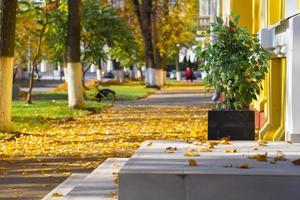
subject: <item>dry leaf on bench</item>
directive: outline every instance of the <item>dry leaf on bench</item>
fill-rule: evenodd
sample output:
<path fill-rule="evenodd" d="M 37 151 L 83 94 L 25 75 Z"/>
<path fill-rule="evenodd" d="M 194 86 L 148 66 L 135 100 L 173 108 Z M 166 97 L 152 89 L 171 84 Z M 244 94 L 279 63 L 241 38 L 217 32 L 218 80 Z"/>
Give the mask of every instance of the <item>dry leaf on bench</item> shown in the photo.
<path fill-rule="evenodd" d="M 247 163 L 241 163 L 238 167 L 238 168 L 243 169 L 249 169 L 249 164 Z"/>
<path fill-rule="evenodd" d="M 292 161 L 293 164 L 297 166 L 300 166 L 300 159 Z"/>
<path fill-rule="evenodd" d="M 193 167 L 197 166 L 197 162 L 194 160 L 189 160 L 189 166 Z"/>
<path fill-rule="evenodd" d="M 177 147 L 167 147 L 165 151 L 167 153 L 175 153 L 177 151 Z"/>
<path fill-rule="evenodd" d="M 277 155 L 272 159 L 275 161 L 286 161 L 287 159 L 286 160 L 285 156 L 282 151 L 277 151 Z"/>
<path fill-rule="evenodd" d="M 267 160 L 267 153 L 262 154 L 250 155 L 247 157 L 250 159 L 254 159 L 258 161 L 261 161 L 266 162 Z"/>
<path fill-rule="evenodd" d="M 189 157 L 194 157 L 201 156 L 197 153 L 193 152 L 188 152 L 184 154 L 184 156 Z"/>
<path fill-rule="evenodd" d="M 230 137 L 224 137 L 223 139 L 222 137 L 219 143 L 220 144 L 226 145 L 230 145 Z"/>
<path fill-rule="evenodd" d="M 237 151 L 237 149 L 227 149 L 223 151 L 226 153 L 236 153 Z"/>
<path fill-rule="evenodd" d="M 61 193 L 54 193 L 50 196 L 53 197 L 62 197 L 65 196 Z"/>
<path fill-rule="evenodd" d="M 212 152 L 212 150 L 208 148 L 199 148 L 198 151 L 201 152 Z"/>

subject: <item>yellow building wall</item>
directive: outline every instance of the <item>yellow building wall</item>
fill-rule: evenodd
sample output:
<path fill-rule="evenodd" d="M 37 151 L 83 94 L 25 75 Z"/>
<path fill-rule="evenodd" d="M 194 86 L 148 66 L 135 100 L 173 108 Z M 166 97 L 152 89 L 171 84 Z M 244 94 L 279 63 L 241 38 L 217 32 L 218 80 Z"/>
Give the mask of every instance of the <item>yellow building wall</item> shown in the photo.
<path fill-rule="evenodd" d="M 245 27 L 252 33 L 256 33 L 260 30 L 261 26 L 261 20 L 262 4 L 261 0 L 242 0 L 244 1 L 238 0 L 231 0 L 231 10 L 234 14 L 242 16 L 241 17 L 239 26 Z"/>
<path fill-rule="evenodd" d="M 285 98 L 286 78 L 286 62 L 285 58 L 272 58 L 270 61 L 268 78 L 264 82 L 264 90 L 263 92 L 265 100 L 264 103 L 266 119 L 267 119 L 266 123 L 259 132 L 262 139 L 267 140 L 280 140 L 284 138 L 285 130 Z M 268 26 L 272 25 L 276 23 L 285 17 L 285 0 L 267 0 L 267 22 Z"/>
<path fill-rule="evenodd" d="M 234 14 L 239 15 L 241 16 L 239 26 L 243 27 L 247 27 L 247 29 L 251 32 L 253 32 L 253 20 L 252 16 L 253 12 L 253 0 L 231 0 L 231 10 Z"/>
<path fill-rule="evenodd" d="M 269 72 L 266 77 L 266 79 L 262 84 L 264 89 L 259 97 L 258 101 L 254 103 L 254 107 L 259 111 L 265 113 L 266 123 L 259 132 L 260 136 L 260 139 L 269 140 L 278 140 L 283 139 L 284 135 L 285 113 L 285 98 L 286 76 L 286 62 L 285 58 L 275 58 L 270 60 Z M 262 9 L 265 9 L 267 25 L 269 26 L 274 24 L 284 18 L 285 14 L 285 0 L 267 0 L 266 4 L 266 8 L 262 8 L 262 0 L 231 0 L 231 10 L 233 13 L 241 16 L 240 26 L 245 27 L 252 33 L 257 33 L 261 28 L 261 23 Z M 300 6 L 300 0 L 299 1 L 299 8 Z"/>

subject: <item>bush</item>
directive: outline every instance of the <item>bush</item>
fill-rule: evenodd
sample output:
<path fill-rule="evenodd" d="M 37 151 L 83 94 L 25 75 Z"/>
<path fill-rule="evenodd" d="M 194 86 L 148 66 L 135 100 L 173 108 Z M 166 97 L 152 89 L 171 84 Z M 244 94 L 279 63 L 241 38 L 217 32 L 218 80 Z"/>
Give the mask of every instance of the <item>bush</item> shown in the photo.
<path fill-rule="evenodd" d="M 268 71 L 268 61 L 269 55 L 265 50 L 261 48 L 257 35 L 249 33 L 246 28 L 238 27 L 239 16 L 231 16 L 228 23 L 225 23 L 222 18 L 218 17 L 208 30 L 203 33 L 203 37 L 207 39 L 196 48 L 196 55 L 198 59 L 203 61 L 201 68 L 207 75 L 204 80 L 204 83 L 220 92 L 223 92 L 225 96 L 225 101 L 222 103 L 224 108 L 238 110 L 248 108 L 251 102 L 257 99 L 257 96 L 262 88 L 261 83 Z"/>

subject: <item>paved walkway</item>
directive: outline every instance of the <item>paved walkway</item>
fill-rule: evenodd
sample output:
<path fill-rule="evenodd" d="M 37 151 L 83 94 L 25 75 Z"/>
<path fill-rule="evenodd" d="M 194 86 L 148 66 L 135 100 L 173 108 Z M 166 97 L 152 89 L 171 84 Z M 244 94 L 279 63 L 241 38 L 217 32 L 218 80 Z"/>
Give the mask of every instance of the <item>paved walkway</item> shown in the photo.
<path fill-rule="evenodd" d="M 22 159 L 5 161 L 0 159 L 0 200 L 39 200 L 72 173 L 88 173 L 108 157 L 129 157 L 137 147 L 145 140 L 183 139 L 184 140 L 205 138 L 206 128 L 206 116 L 207 104 L 211 104 L 210 97 L 212 95 L 198 90 L 162 90 L 144 99 L 137 101 L 127 101 L 119 102 L 112 108 L 102 113 L 83 117 L 61 124 L 56 124 L 48 130 L 44 130 L 39 136 L 32 135 L 30 141 L 26 141 L 26 136 L 17 139 L 19 141 L 11 141 L 12 146 L 16 146 L 17 150 L 22 152 L 22 145 L 27 145 L 27 142 L 38 142 L 33 150 L 42 155 L 48 155 L 48 157 L 33 155 L 31 159 L 22 160 Z M 97 149 L 101 150 L 100 155 L 91 154 Z M 77 136 L 80 141 L 73 143 Z M 81 156 L 82 151 L 89 154 Z M 73 153 L 68 155 L 67 150 Z M 65 158 L 57 158 L 62 155 Z M 61 154 L 54 154 L 58 152 L 59 150 Z M 71 133 L 72 138 L 68 138 Z M 61 138 L 66 134 L 66 138 Z"/>
<path fill-rule="evenodd" d="M 178 105 L 185 106 L 195 106 L 199 105 L 214 104 L 211 100 L 212 93 L 201 90 L 196 89 L 192 89 L 188 90 L 179 89 L 177 90 L 161 90 L 151 95 L 144 99 L 142 99 L 138 101 L 121 101 L 116 104 L 125 105 L 168 105 L 170 106 L 175 105 L 180 106 Z"/>

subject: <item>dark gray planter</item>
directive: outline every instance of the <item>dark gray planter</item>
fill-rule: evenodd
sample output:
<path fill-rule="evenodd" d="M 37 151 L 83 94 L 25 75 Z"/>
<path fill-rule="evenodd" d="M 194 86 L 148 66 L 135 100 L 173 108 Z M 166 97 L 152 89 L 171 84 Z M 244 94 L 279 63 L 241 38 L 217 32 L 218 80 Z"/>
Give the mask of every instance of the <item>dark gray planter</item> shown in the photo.
<path fill-rule="evenodd" d="M 224 137 L 230 137 L 231 140 L 255 140 L 255 115 L 254 111 L 247 110 L 243 111 L 225 110 L 208 110 L 208 140 L 216 140 L 220 139 Z"/>

